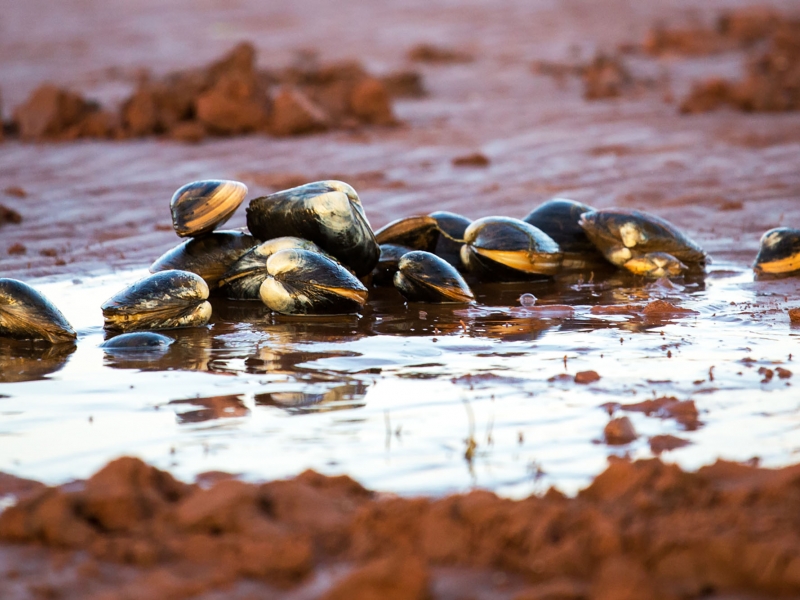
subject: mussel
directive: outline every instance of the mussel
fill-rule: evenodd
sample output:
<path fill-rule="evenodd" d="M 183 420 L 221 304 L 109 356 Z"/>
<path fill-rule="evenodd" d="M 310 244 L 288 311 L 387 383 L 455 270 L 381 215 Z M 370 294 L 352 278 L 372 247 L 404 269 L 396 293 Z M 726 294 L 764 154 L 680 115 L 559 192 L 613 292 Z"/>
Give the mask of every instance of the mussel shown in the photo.
<path fill-rule="evenodd" d="M 445 211 L 439 211 L 426 215 L 421 215 L 403 218 L 393 221 L 382 228 L 375 234 L 378 244 L 405 247 L 415 250 L 424 250 L 435 254 L 457 268 L 461 268 L 460 249 L 463 243 L 464 232 L 471 223 L 469 219 L 460 215 Z"/>
<path fill-rule="evenodd" d="M 588 205 L 572 200 L 561 198 L 555 198 L 545 202 L 528 214 L 523 220 L 544 232 L 558 244 L 563 253 L 562 270 L 578 270 L 595 268 L 608 264 L 603 255 L 592 243 L 579 223 L 582 214 L 595 210 Z"/>
<path fill-rule="evenodd" d="M 562 253 L 557 243 L 542 231 L 520 220 L 506 217 L 486 217 L 475 221 L 466 229 L 464 236 L 464 244 L 461 249 L 461 259 L 467 270 L 484 280 L 509 281 L 516 281 L 545 276 L 552 276 L 559 271 L 562 258 Z"/>
<path fill-rule="evenodd" d="M 146 331 L 136 331 L 138 332 L 126 333 L 111 338 L 102 343 L 100 347 L 110 352 L 145 351 L 155 351 L 164 350 L 170 346 L 174 341 L 173 339 L 164 335 L 158 333 Z"/>
<path fill-rule="evenodd" d="M 787 228 L 775 228 L 766 232 L 761 239 L 759 252 L 756 258 L 754 267 L 758 274 L 783 274 L 790 273 L 800 270 L 800 230 Z"/>
<path fill-rule="evenodd" d="M 258 243 L 254 236 L 238 231 L 215 231 L 208 234 L 187 240 L 164 254 L 153 263 L 149 269 L 151 273 L 169 270 L 179 270 L 192 272 L 202 277 L 206 282 L 210 289 L 215 289 L 223 275 L 239 258 Z"/>
<path fill-rule="evenodd" d="M 318 181 L 252 200 L 247 210 L 247 225 L 253 236 L 263 241 L 278 237 L 293 236 L 310 240 L 349 268 L 359 277 L 367 276 L 378 262 L 380 250 L 357 194 L 350 185 L 339 181 Z"/>
<path fill-rule="evenodd" d="M 8 337 L 29 340 L 43 340 L 54 344 L 74 341 L 77 336 L 76 332 L 63 315 L 53 304 L 38 291 L 21 281 L 6 278 L 0 280 L 0 337 Z"/>
<path fill-rule="evenodd" d="M 102 306 L 105 329 L 113 331 L 137 331 L 205 326 L 210 319 L 212 308 L 207 299 L 209 295 L 209 288 L 201 277 L 193 273 L 176 270 L 168 270 L 156 273 L 142 279 L 123 290 L 105 302 Z"/>
<path fill-rule="evenodd" d="M 260 298 L 272 310 L 279 313 L 293 315 L 316 314 L 342 314 L 358 312 L 367 301 L 367 289 L 353 274 L 337 262 L 321 254 L 301 249 L 287 249 L 274 253 L 267 261 L 267 269 L 268 275 L 260 287 Z"/>
<path fill-rule="evenodd" d="M 187 184 L 178 189 L 173 196 L 170 204 L 173 226 L 177 234 L 182 237 L 197 236 L 210 232 L 227 221 L 232 216 L 247 194 L 248 188 L 242 183 L 236 181 L 222 180 L 203 180 Z"/>
<path fill-rule="evenodd" d="M 580 224 L 593 244 L 602 252 L 609 261 L 638 275 L 660 277 L 664 273 L 676 274 L 693 266 L 704 265 L 706 261 L 706 255 L 700 246 L 687 237 L 669 222 L 656 216 L 636 210 L 614 209 L 603 209 L 584 213 L 580 219 Z M 647 258 L 652 253 L 658 253 L 658 256 Z M 660 268 L 652 268 L 661 264 Z"/>
<path fill-rule="evenodd" d="M 302 249 L 325 254 L 316 244 L 307 240 L 290 236 L 286 236 L 269 240 L 256 246 L 241 256 L 227 271 L 220 281 L 223 293 L 230 299 L 253 300 L 258 300 L 261 285 L 268 275 L 266 264 L 270 256 L 279 251 L 287 249 Z"/>
<path fill-rule="evenodd" d="M 392 286 L 394 276 L 397 271 L 400 259 L 406 254 L 415 250 L 405 246 L 390 244 L 380 244 L 380 250 L 381 252 L 379 261 L 372 273 L 372 284 L 376 286 Z"/>
<path fill-rule="evenodd" d="M 423 251 L 413 251 L 405 254 L 399 261 L 398 269 L 394 276 L 394 285 L 406 299 L 413 302 L 454 303 L 469 303 L 474 301 L 474 296 L 470 288 L 455 268 L 444 260 L 429 252 Z"/>

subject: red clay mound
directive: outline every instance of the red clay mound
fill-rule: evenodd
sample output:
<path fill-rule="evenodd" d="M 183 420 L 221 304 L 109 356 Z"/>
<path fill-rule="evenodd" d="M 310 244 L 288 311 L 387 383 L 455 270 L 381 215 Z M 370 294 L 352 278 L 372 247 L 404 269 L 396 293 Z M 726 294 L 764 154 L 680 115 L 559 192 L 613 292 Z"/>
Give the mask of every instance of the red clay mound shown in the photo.
<path fill-rule="evenodd" d="M 12 553 L 9 544 L 38 544 L 63 557 L 84 557 L 71 582 L 59 588 L 60 597 L 81 597 L 78 590 L 115 591 L 114 598 L 197 597 L 216 589 L 240 589 L 245 582 L 274 590 L 313 586 L 315 598 L 435 598 L 443 568 L 458 568 L 465 572 L 501 571 L 518 580 L 516 598 L 694 598 L 721 593 L 776 595 L 800 594 L 800 465 L 772 471 L 722 461 L 691 474 L 656 460 L 633 462 L 617 459 L 573 500 L 552 489 L 546 495 L 513 502 L 483 490 L 439 499 L 378 497 L 347 477 L 327 477 L 308 471 L 294 479 L 255 485 L 225 478 L 208 489 L 178 482 L 169 475 L 130 457 L 114 461 L 85 483 L 45 489 L 22 485 L 23 499 L 0 515 L 0 568 L 16 574 L 0 586 L 19 586 L 26 570 L 7 563 L 31 559 L 19 545 Z"/>

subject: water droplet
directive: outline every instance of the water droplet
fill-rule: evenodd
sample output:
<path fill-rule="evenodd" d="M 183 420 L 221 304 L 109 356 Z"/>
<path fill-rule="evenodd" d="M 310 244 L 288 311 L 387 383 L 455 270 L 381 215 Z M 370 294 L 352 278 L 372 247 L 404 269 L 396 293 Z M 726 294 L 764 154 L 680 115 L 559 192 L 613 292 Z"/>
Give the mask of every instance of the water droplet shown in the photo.
<path fill-rule="evenodd" d="M 535 306 L 537 299 L 533 294 L 529 293 L 525 293 L 520 296 L 519 301 L 522 306 L 528 308 Z"/>

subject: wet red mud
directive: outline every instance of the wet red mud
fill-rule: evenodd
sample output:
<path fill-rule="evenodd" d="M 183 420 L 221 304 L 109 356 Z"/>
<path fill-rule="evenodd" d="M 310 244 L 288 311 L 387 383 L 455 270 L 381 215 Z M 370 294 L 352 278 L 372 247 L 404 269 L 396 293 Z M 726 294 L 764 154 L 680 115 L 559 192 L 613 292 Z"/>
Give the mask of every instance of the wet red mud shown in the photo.
<path fill-rule="evenodd" d="M 137 459 L 122 458 L 107 465 L 89 480 L 52 488 L 5 476 L 0 479 L 1 491 L 16 494 L 20 502 L 0 514 L 0 592 L 3 598 L 51 597 L 56 598 L 397 598 L 631 599 L 796 597 L 800 590 L 800 523 L 796 508 L 800 498 L 800 466 L 770 470 L 721 461 L 691 474 L 655 459 L 635 462 L 613 458 L 607 469 L 573 499 L 554 490 L 516 502 L 482 491 L 442 498 L 402 498 L 370 492 L 346 476 L 326 477 L 309 470 L 293 479 L 255 485 L 219 476 L 211 485 L 187 485 Z M 657 442 L 666 447 L 680 445 L 673 440 Z M 636 435 L 622 427 L 617 435 Z"/>
<path fill-rule="evenodd" d="M 96 3 L 29 1 L 6 5 L 0 23 L 0 82 L 6 121 L 28 100 L 36 105 L 0 138 L 0 188 L 4 189 L 2 224 L 0 268 L 4 276 L 78 275 L 147 264 L 176 242 L 165 206 L 175 189 L 189 180 L 208 177 L 240 178 L 257 194 L 328 176 L 355 184 L 375 228 L 398 217 L 435 208 L 477 217 L 500 213 L 519 217 L 555 194 L 601 206 L 642 208 L 668 218 L 701 242 L 713 257 L 749 264 L 765 229 L 800 224 L 800 131 L 796 113 L 749 114 L 727 110 L 681 115 L 675 99 L 688 114 L 739 103 L 730 89 L 746 89 L 796 90 L 795 71 L 775 70 L 775 57 L 796 48 L 795 33 L 773 34 L 777 14 L 790 14 L 794 3 L 776 1 L 751 20 L 719 16 L 748 5 L 737 1 L 630 2 L 619 0 L 547 4 L 466 2 L 453 5 L 426 1 L 368 6 L 307 0 L 287 7 L 244 0 L 236 4 L 137 1 Z M 723 462 L 689 473 L 657 461 L 616 461 L 575 499 L 553 491 L 516 502 L 479 491 L 440 499 L 383 497 L 350 480 L 307 472 L 294 479 L 255 485 L 218 475 L 191 486 L 133 459 L 121 459 L 91 478 L 54 489 L 2 475 L 0 491 L 22 499 L 0 515 L 0 595 L 4 598 L 537 598 L 756 598 L 800 595 L 799 467 L 770 470 Z M 371 75 L 349 90 L 347 109 L 369 127 L 329 126 L 341 102 L 316 111 L 322 99 L 293 88 L 280 91 L 269 111 L 250 105 L 253 81 L 215 81 L 198 101 L 197 118 L 166 123 L 145 110 L 169 75 L 210 63 L 242 41 L 254 44 L 262 68 L 287 68 L 315 55 L 326 64 L 357 59 Z M 696 427 L 698 410 L 670 397 L 616 407 L 605 433 L 608 442 L 638 435 L 617 411 L 641 411 Z M 174 138 L 45 144 L 22 142 L 19 133 L 48 138 L 52 126 L 75 137 L 123 137 L 124 127 Z M 677 315 L 679 307 L 625 306 L 594 307 L 591 312 Z M 767 95 L 746 110 L 789 110 L 797 96 L 777 104 Z M 680 447 L 686 440 L 666 435 L 649 439 L 654 452 Z M 234 398 L 207 398 L 201 410 L 240 409 Z M 646 57 L 615 54 L 620 46 L 639 46 L 645 40 Z M 233 111 L 242 118 L 230 131 L 219 130 Z M 677 34 L 674 23 L 700 23 Z M 208 133 L 238 135 L 221 141 Z M 259 129 L 277 136 L 246 135 Z"/>

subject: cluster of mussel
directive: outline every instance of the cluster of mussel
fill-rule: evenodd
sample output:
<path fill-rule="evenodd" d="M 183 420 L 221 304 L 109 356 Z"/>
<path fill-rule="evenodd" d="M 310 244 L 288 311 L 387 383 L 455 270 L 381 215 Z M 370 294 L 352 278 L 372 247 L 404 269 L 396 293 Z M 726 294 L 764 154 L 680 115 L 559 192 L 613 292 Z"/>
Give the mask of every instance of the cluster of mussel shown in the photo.
<path fill-rule="evenodd" d="M 175 232 L 187 240 L 158 258 L 150 268 L 152 274 L 116 294 L 102 305 L 105 329 L 111 332 L 137 332 L 207 325 L 211 314 L 210 293 L 237 300 L 260 300 L 274 312 L 292 315 L 356 313 L 367 303 L 368 286 L 393 285 L 409 302 L 466 303 L 475 301 L 468 281 L 521 281 L 551 277 L 563 271 L 591 271 L 612 264 L 646 278 L 675 277 L 704 268 L 706 252 L 666 220 L 635 210 L 598 210 L 574 201 L 557 198 L 544 203 L 522 219 L 491 216 L 474 221 L 446 211 L 400 219 L 373 233 L 355 189 L 340 181 L 318 181 L 251 200 L 247 209 L 247 231 L 221 231 L 215 230 L 229 219 L 248 194 L 246 185 L 233 181 L 209 180 L 190 183 L 175 192 L 170 205 Z M 0 334 L 54 342 L 76 338 L 74 331 L 55 307 L 23 282 L 0 279 Z M 789 244 L 785 229 L 766 233 L 756 269 L 774 273 L 779 265 L 800 268 L 800 235 Z"/>

